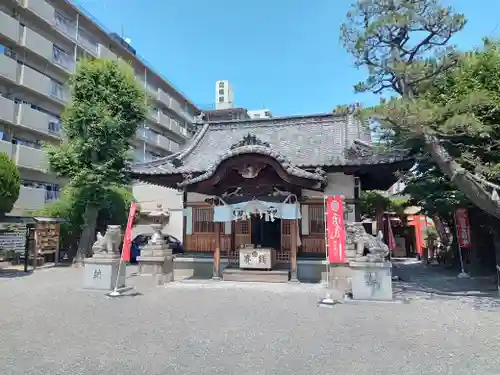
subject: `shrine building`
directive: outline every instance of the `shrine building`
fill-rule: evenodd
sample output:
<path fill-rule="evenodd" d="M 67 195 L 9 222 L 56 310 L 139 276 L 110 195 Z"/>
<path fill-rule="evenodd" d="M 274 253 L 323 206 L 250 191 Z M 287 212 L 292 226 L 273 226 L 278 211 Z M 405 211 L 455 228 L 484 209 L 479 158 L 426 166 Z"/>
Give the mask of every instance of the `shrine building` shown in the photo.
<path fill-rule="evenodd" d="M 175 256 L 174 275 L 177 280 L 188 277 L 221 277 L 225 280 L 280 281 L 296 280 L 320 281 L 325 267 L 325 229 L 324 196 L 342 195 L 346 204 L 344 215 L 346 223 L 360 221 L 358 200 L 361 189 L 388 189 L 396 180 L 395 171 L 409 169 L 414 161 L 402 152 L 381 153 L 376 151 L 371 144 L 369 131 L 353 114 L 337 113 L 264 119 L 219 121 L 199 121 L 198 130 L 186 147 L 177 153 L 161 159 L 134 165 L 132 169 L 133 178 L 143 182 L 184 191 L 184 254 Z M 267 264 L 258 268 L 258 262 Z M 265 259 L 267 253 L 273 259 Z"/>

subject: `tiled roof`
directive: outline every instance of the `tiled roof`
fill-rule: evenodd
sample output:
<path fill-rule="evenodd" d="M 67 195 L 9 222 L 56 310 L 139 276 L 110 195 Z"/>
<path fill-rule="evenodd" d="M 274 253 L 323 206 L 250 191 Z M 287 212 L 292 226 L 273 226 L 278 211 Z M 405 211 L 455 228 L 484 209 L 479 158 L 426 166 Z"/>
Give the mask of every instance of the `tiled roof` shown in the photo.
<path fill-rule="evenodd" d="M 370 148 L 370 145 L 359 139 L 366 138 L 366 132 L 362 125 L 351 116 L 331 114 L 300 116 L 254 120 L 214 122 L 202 125 L 186 148 L 176 154 L 150 162 L 134 165 L 133 170 L 134 175 L 149 174 L 180 174 L 205 173 L 211 171 L 232 152 L 236 151 L 234 146 L 250 135 L 265 144 L 265 148 L 280 156 L 292 167 L 309 168 L 322 167 L 389 163 L 395 162 L 404 158 L 403 154 L 375 154 L 371 152 L 359 152 L 360 148 Z M 246 152 L 252 152 L 251 146 Z"/>

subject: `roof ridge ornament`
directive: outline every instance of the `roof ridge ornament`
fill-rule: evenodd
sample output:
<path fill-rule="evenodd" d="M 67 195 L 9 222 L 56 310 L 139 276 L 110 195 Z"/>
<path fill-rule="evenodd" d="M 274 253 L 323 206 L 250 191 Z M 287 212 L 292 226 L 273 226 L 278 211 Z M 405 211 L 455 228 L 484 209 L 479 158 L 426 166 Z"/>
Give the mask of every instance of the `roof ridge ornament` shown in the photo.
<path fill-rule="evenodd" d="M 229 148 L 232 150 L 242 147 L 247 146 L 256 146 L 271 147 L 269 143 L 261 140 L 255 135 L 248 133 L 247 135 L 243 137 L 240 141 L 234 144 Z"/>

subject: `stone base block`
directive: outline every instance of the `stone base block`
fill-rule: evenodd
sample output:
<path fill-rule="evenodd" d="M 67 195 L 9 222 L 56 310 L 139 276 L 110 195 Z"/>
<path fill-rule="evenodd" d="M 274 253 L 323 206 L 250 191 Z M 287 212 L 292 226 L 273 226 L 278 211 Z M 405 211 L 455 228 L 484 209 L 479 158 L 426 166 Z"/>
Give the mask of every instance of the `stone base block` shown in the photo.
<path fill-rule="evenodd" d="M 343 294 L 351 290 L 351 283 L 352 271 L 348 264 L 345 264 L 330 264 L 328 274 L 329 278 L 326 284 L 328 288 L 341 292 Z M 324 278 L 326 281 L 326 273 Z"/>
<path fill-rule="evenodd" d="M 84 259 L 84 288 L 88 289 L 103 290 L 114 290 L 118 278 L 118 288 L 122 288 L 125 287 L 126 272 L 126 265 L 124 262 L 121 267 L 119 266 L 120 262 L 120 254 L 115 254 L 111 255 L 105 254 L 95 254 L 92 258 Z"/>
<path fill-rule="evenodd" d="M 139 274 L 142 275 L 153 276 L 162 275 L 161 279 L 165 282 L 170 282 L 174 280 L 174 269 L 173 256 L 170 255 L 166 256 L 144 256 L 142 255 L 136 258 L 139 264 Z"/>
<path fill-rule="evenodd" d="M 352 292 L 354 300 L 393 301 L 392 280 L 392 264 L 389 262 L 366 262 L 354 261 L 349 264 L 352 271 Z"/>

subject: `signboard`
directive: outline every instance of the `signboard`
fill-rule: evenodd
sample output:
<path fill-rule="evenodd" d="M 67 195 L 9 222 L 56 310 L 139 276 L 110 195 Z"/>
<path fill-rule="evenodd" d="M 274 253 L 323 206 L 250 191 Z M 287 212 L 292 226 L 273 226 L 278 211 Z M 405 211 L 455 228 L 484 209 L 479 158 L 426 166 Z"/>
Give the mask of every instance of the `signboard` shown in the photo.
<path fill-rule="evenodd" d="M 270 248 L 240 248 L 239 251 L 239 267 L 242 269 L 271 269 L 274 265 L 276 256 L 275 254 L 275 250 Z"/>
<path fill-rule="evenodd" d="M 343 206 L 343 198 L 338 196 L 327 197 L 326 204 L 326 223 L 328 259 L 331 263 L 346 263 L 346 241 Z"/>
<path fill-rule="evenodd" d="M 459 246 L 462 248 L 470 248 L 471 246 L 470 230 L 470 226 L 467 209 L 461 208 L 456 210 L 455 215 L 456 227 L 458 239 Z"/>
<path fill-rule="evenodd" d="M 4 254 L 8 252 L 13 251 L 17 253 L 24 253 L 25 251 L 26 236 L 27 230 L 26 224 L 10 223 L 0 223 L 0 253 Z"/>

